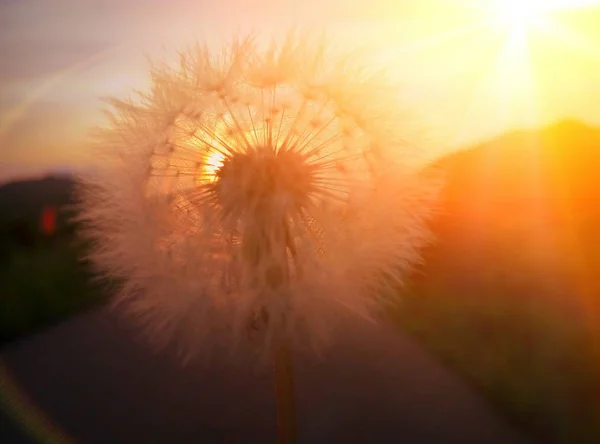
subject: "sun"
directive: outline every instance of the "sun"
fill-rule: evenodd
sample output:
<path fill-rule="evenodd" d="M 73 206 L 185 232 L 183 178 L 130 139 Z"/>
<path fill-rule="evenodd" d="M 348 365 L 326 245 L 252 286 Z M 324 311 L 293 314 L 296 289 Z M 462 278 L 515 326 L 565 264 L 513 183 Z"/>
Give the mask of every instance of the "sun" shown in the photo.
<path fill-rule="evenodd" d="M 223 165 L 225 157 L 222 153 L 217 151 L 213 151 L 208 154 L 204 162 L 203 171 L 204 175 L 203 176 L 206 181 L 212 182 L 216 180 L 217 173 Z"/>
<path fill-rule="evenodd" d="M 543 21 L 545 15 L 557 6 L 552 1 L 544 0 L 496 0 L 491 3 L 488 13 L 491 21 L 498 27 L 511 33 L 522 33 L 528 30 Z"/>

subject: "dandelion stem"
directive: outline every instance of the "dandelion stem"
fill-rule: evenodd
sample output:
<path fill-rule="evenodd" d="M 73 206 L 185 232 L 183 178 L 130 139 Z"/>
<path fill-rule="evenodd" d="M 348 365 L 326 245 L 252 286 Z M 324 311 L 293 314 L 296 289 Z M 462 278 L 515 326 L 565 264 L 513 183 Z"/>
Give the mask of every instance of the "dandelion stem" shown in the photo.
<path fill-rule="evenodd" d="M 291 348 L 286 336 L 284 335 L 275 352 L 275 379 L 277 403 L 278 444 L 291 444 L 295 443 L 296 433 L 296 418 L 294 390 L 293 360 Z M 284 243 L 286 250 L 289 250 L 295 263 L 297 257 L 297 253 L 292 239 L 290 227 L 288 222 L 284 220 L 283 223 Z M 291 278 L 290 268 L 289 263 L 285 262 L 285 271 L 286 285 L 288 285 Z"/>
<path fill-rule="evenodd" d="M 264 274 L 257 269 L 259 280 L 264 282 L 271 290 L 279 290 L 283 287 L 289 286 L 292 275 L 288 258 L 288 251 L 295 262 L 298 254 L 294 245 L 289 222 L 284 219 L 280 221 L 280 230 L 274 230 L 275 238 L 270 237 L 266 227 L 273 226 L 267 222 L 269 215 L 262 209 L 256 212 L 256 220 L 262 222 L 259 229 L 243 237 L 242 244 L 243 257 L 251 267 L 256 267 L 262 260 L 278 258 L 280 262 L 270 273 Z M 292 352 L 284 326 L 280 336 L 275 339 L 273 363 L 275 386 L 278 444 L 294 444 L 296 435 L 296 417 L 294 391 Z M 255 319 L 250 324 L 252 329 L 261 329 L 260 322 L 269 322 L 269 313 L 263 309 L 261 320 Z M 285 314 L 281 324 L 286 325 Z M 296 265 L 295 269 L 299 272 L 300 267 Z"/>
<path fill-rule="evenodd" d="M 293 363 L 291 351 L 287 344 L 281 344 L 275 352 L 274 364 L 275 382 L 277 405 L 277 417 L 278 439 L 278 444 L 291 444 L 295 443 L 296 431 L 296 418 L 294 392 Z"/>

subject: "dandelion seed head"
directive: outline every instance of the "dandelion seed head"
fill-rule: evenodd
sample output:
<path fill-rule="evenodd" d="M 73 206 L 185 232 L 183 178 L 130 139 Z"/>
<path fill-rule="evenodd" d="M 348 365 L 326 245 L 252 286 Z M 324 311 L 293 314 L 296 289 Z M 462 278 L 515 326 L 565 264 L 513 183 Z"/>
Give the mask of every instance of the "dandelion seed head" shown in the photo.
<path fill-rule="evenodd" d="M 338 57 L 322 42 L 290 34 L 280 43 L 274 41 L 262 46 L 251 39 L 237 39 L 217 54 L 200 44 L 180 52 L 178 66 L 152 65 L 152 87 L 135 102 L 111 99 L 109 121 L 97 138 L 98 154 L 106 161 L 102 175 L 81 178 L 83 234 L 95 241 L 90 257 L 98 272 L 121 283 L 114 302 L 143 323 L 154 342 L 163 345 L 175 339 L 188 353 L 204 352 L 217 335 L 238 343 L 254 331 L 261 349 L 267 353 L 281 340 L 291 340 L 319 349 L 329 343 L 342 319 L 357 317 L 374 320 L 395 297 L 394 287 L 403 283 L 407 273 L 420 259 L 419 250 L 432 238 L 425 225 L 439 184 L 419 174 L 414 161 L 426 153 L 405 141 L 411 129 L 393 93 L 379 73 L 367 70 L 350 57 Z"/>

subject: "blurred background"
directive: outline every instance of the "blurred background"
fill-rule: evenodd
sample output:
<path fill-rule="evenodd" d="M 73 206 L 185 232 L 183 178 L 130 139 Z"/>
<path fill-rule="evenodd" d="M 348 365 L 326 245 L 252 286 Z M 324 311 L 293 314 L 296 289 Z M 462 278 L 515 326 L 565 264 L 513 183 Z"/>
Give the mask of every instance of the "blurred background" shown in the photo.
<path fill-rule="evenodd" d="M 298 20 L 324 29 L 347 44 L 369 49 L 373 62 L 386 63 L 406 90 L 407 103 L 431 130 L 428 135 L 429 163 L 422 168 L 444 168 L 448 178 L 432 225 L 439 241 L 425 252 L 425 261 L 402 296 L 400 309 L 390 314 L 394 322 L 477 390 L 511 422 L 546 443 L 600 443 L 600 73 L 600 9 L 596 2 L 522 2 L 524 9 L 509 2 L 473 1 L 374 2 L 354 8 L 342 2 L 308 2 L 300 8 L 291 2 L 258 1 L 251 7 L 233 0 L 214 5 L 182 0 L 137 2 L 62 0 L 54 2 L 1 0 L 0 5 L 0 217 L 0 348 L 106 303 L 108 294 L 96 283 L 81 256 L 87 246 L 75 235 L 72 173 L 96 166 L 86 153 L 86 130 L 99 120 L 100 96 L 123 92 L 146 81 L 143 53 L 162 54 L 160 48 L 198 37 L 217 42 L 241 21 L 247 29 L 268 25 L 273 33 Z"/>
<path fill-rule="evenodd" d="M 398 310 L 391 315 L 394 321 L 477 389 L 514 423 L 552 442 L 591 442 L 600 437 L 600 282 L 600 211 L 597 173 L 600 169 L 600 130 L 575 121 L 564 121 L 537 131 L 516 131 L 441 159 L 437 164 L 446 168 L 448 179 L 437 216 L 432 220 L 438 242 L 426 251 L 424 265 L 417 270 Z M 71 221 L 73 178 L 63 174 L 32 180 L 15 181 L 0 187 L 0 346 L 11 343 L 106 302 L 108 294 L 91 279 L 91 271 L 80 259 L 86 245 L 75 236 L 76 227 Z"/>

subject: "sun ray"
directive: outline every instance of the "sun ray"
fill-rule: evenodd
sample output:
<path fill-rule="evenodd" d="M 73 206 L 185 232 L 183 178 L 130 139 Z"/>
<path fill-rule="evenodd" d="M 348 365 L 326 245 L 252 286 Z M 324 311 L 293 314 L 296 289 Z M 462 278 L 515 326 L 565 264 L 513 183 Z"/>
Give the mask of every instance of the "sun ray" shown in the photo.
<path fill-rule="evenodd" d="M 479 91 L 474 95 L 462 125 L 451 146 L 463 145 L 468 142 L 466 134 L 471 133 L 474 124 L 487 126 L 484 133 L 491 135 L 510 127 L 542 123 L 542 115 L 538 112 L 540 105 L 537 100 L 545 98 L 534 91 L 541 79 L 548 81 L 554 71 L 548 69 L 548 63 L 554 62 L 549 58 L 545 58 L 545 64 L 541 65 L 541 50 L 549 55 L 553 45 L 567 46 L 592 60 L 600 60 L 600 48 L 575 30 L 564 24 L 566 13 L 576 11 L 580 13 L 587 8 L 597 8 L 600 4 L 599 0 L 509 0 L 487 0 L 470 2 L 475 9 L 474 17 L 479 17 L 472 26 L 463 28 L 472 31 L 452 54 L 457 61 L 459 53 L 465 55 L 461 63 L 455 63 L 457 76 L 469 67 L 463 66 L 476 63 L 482 67 L 488 55 L 492 58 L 491 66 L 483 70 L 483 76 L 479 77 Z M 487 53 L 475 54 L 475 49 L 487 47 Z M 437 39 L 437 45 L 440 52 L 445 39 Z M 497 49 L 491 45 L 495 39 L 501 44 Z M 490 117 L 484 120 L 480 119 L 482 111 Z M 493 116 L 489 115 L 490 104 L 494 106 Z M 454 36 L 460 36 L 461 32 L 455 32 Z M 448 82 L 452 74 L 448 70 Z M 439 80 L 437 72 L 434 77 Z"/>

